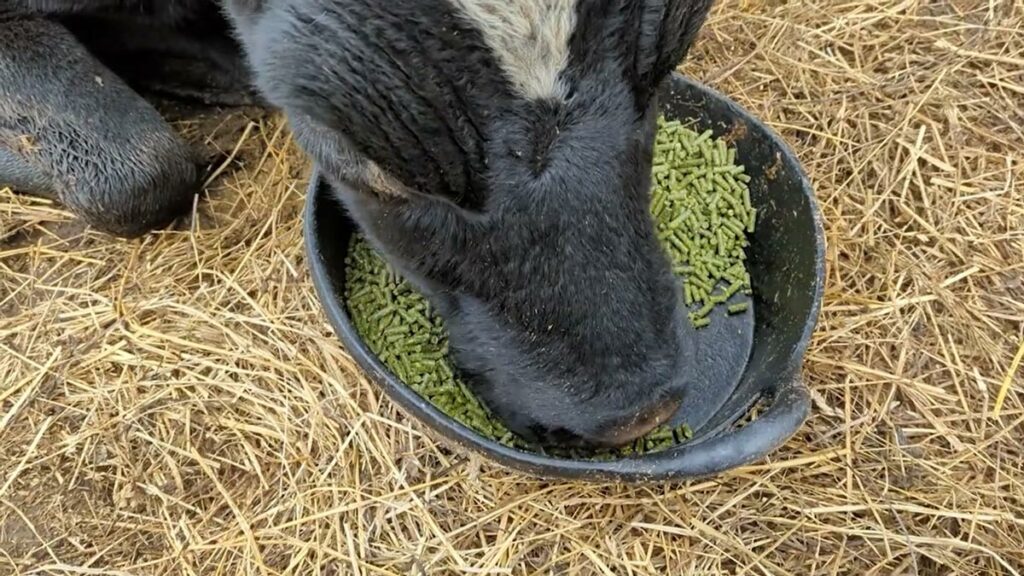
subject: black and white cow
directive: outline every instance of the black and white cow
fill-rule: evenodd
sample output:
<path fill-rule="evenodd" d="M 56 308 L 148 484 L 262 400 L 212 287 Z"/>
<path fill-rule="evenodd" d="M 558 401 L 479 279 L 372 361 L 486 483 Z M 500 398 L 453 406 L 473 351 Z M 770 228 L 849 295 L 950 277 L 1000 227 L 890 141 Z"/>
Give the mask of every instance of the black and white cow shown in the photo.
<path fill-rule="evenodd" d="M 191 205 L 197 173 L 187 148 L 132 87 L 146 80 L 216 100 L 244 82 L 246 67 L 262 98 L 285 112 L 298 142 L 340 191 L 340 198 L 378 249 L 431 297 L 447 320 L 455 362 L 487 404 L 520 433 L 552 442 L 616 445 L 634 439 L 666 419 L 679 403 L 685 354 L 680 342 L 681 315 L 676 284 L 656 238 L 648 208 L 657 87 L 683 59 L 707 14 L 710 0 L 107 0 L 0 0 L 0 185 L 57 198 L 98 228 L 131 236 L 162 225 Z M 239 65 L 232 40 L 237 41 L 248 67 Z"/>

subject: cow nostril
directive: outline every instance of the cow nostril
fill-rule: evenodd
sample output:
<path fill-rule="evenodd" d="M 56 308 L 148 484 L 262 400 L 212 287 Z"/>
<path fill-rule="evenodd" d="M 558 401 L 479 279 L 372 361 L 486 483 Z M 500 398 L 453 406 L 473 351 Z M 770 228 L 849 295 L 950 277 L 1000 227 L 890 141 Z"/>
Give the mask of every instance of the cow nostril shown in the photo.
<path fill-rule="evenodd" d="M 682 401 L 678 399 L 668 399 L 646 410 L 639 411 L 636 415 L 628 421 L 620 424 L 598 434 L 594 441 L 598 446 L 614 448 L 628 444 L 644 436 L 670 419 L 678 409 Z"/>

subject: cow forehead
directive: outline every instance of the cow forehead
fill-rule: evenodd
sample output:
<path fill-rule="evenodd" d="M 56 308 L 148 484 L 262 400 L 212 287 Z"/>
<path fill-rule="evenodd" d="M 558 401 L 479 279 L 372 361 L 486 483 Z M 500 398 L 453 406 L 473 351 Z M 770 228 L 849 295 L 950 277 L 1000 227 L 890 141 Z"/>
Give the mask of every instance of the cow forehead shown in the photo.
<path fill-rule="evenodd" d="M 555 98 L 564 100 L 566 88 L 560 79 L 560 73 L 568 66 L 570 41 L 576 22 L 576 4 L 581 0 L 447 0 L 466 22 L 478 30 L 511 84 L 519 95 L 533 99 Z"/>

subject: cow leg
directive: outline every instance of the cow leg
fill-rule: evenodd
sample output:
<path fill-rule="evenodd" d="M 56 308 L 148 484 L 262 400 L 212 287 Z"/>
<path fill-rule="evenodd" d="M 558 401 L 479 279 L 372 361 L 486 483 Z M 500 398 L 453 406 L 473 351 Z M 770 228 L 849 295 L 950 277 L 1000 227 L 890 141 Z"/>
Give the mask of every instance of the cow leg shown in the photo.
<path fill-rule="evenodd" d="M 0 20 L 0 186 L 57 200 L 97 229 L 120 236 L 133 237 L 165 225 L 190 209 L 198 180 L 196 162 L 192 152 L 154 108 L 91 55 L 62 25 L 43 19 Z"/>

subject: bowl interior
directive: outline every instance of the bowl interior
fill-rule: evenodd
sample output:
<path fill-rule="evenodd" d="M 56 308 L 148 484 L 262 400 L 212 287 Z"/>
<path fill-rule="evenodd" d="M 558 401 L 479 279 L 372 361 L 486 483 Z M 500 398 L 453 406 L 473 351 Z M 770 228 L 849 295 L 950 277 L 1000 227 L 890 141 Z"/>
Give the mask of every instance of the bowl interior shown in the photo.
<path fill-rule="evenodd" d="M 716 137 L 727 137 L 737 149 L 737 160 L 750 176 L 751 201 L 758 211 L 758 223 L 748 250 L 748 268 L 755 293 L 749 299 L 754 312 L 731 317 L 716 309 L 712 325 L 698 332 L 687 326 L 692 357 L 684 402 L 672 423 L 687 423 L 694 431 L 694 439 L 662 452 L 612 461 L 567 460 L 511 448 L 486 438 L 452 420 L 390 373 L 361 340 L 351 323 L 344 304 L 345 260 L 348 244 L 356 228 L 325 182 L 315 173 L 307 197 L 306 242 L 314 285 L 330 322 L 350 354 L 389 397 L 426 424 L 441 437 L 515 469 L 537 476 L 591 480 L 650 481 L 707 476 L 756 460 L 780 445 L 802 424 L 808 409 L 807 393 L 798 376 L 804 352 L 818 316 L 823 282 L 823 237 L 817 208 L 809 185 L 794 156 L 775 134 L 724 96 L 675 74 L 659 93 L 664 116 L 692 123 L 697 130 L 712 129 Z M 767 404 L 756 420 L 740 428 L 737 424 L 759 400 Z"/>

